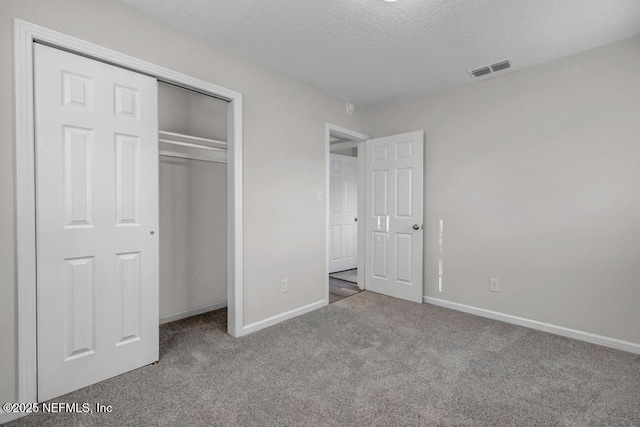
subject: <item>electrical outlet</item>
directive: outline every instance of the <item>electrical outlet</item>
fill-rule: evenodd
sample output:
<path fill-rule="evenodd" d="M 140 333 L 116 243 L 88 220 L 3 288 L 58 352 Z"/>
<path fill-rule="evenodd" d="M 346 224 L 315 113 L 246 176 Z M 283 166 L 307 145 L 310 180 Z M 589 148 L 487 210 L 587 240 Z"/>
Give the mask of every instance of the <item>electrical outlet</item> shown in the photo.
<path fill-rule="evenodd" d="M 281 292 L 284 293 L 288 292 L 288 279 L 282 279 L 281 282 Z"/>
<path fill-rule="evenodd" d="M 490 291 L 493 292 L 500 292 L 500 283 L 499 279 L 491 278 L 490 281 Z"/>

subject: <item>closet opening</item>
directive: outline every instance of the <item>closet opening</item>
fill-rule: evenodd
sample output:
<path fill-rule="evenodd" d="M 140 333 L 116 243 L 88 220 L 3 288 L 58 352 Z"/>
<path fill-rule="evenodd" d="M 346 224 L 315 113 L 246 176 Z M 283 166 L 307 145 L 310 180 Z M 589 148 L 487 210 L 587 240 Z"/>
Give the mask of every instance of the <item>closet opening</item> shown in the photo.
<path fill-rule="evenodd" d="M 159 321 L 167 322 L 202 312 L 224 313 L 226 327 L 216 328 L 235 337 L 246 335 L 243 319 L 242 93 L 16 18 L 15 27 L 16 230 L 17 266 L 18 394 L 20 403 L 44 401 L 158 361 Z M 199 178 L 217 173 L 200 170 L 199 163 L 221 164 L 228 172 L 215 179 Z M 226 206 L 218 218 L 185 211 L 185 203 L 196 209 Z M 194 230 L 204 233 L 220 224 L 222 232 L 202 241 Z M 73 347 L 59 336 L 61 330 L 74 337 Z M 184 178 L 182 188 L 168 178 L 175 174 Z M 168 245 L 166 239 L 182 241 L 182 245 Z M 228 311 L 209 311 L 228 304 Z M 210 198 L 217 188 L 223 188 L 218 197 Z M 160 235 L 164 231 L 161 254 Z"/>
<path fill-rule="evenodd" d="M 209 323 L 213 327 L 227 330 L 227 237 L 227 144 L 228 102 L 220 99 L 166 83 L 158 82 L 159 166 L 159 303 L 160 325 L 207 313 L 209 317 L 215 317 L 218 321 Z"/>

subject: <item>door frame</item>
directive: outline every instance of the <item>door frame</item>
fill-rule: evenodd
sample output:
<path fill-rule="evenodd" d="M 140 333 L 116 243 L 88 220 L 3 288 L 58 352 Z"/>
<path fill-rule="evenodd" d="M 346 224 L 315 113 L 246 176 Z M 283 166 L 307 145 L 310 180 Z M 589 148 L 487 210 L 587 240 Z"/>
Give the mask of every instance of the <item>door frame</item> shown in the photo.
<path fill-rule="evenodd" d="M 358 207 L 357 212 L 358 218 L 364 218 L 365 196 L 365 157 L 364 142 L 372 138 L 364 134 L 341 127 L 330 123 L 326 123 L 325 136 L 325 161 L 326 165 L 325 200 L 325 284 L 326 304 L 329 304 L 329 273 L 330 239 L 329 229 L 330 223 L 330 159 L 331 148 L 338 149 L 358 148 L 357 162 Z M 362 290 L 366 289 L 365 277 L 365 243 L 364 222 L 358 219 L 357 264 L 357 285 Z M 338 143 L 331 147 L 331 136 L 333 135 L 350 140 L 348 142 Z"/>
<path fill-rule="evenodd" d="M 228 305 L 228 333 L 235 337 L 244 335 L 243 312 L 243 192 L 242 172 L 243 158 L 242 113 L 242 93 L 115 51 L 51 29 L 16 18 L 14 22 L 15 117 L 16 217 L 15 223 L 17 268 L 17 323 L 18 401 L 24 403 L 37 402 L 37 396 L 36 245 L 35 146 L 33 82 L 34 76 L 33 43 L 40 43 L 156 78 L 156 79 L 228 101 L 228 185 L 227 189 L 228 215 L 227 263 L 228 269 L 227 297 Z"/>

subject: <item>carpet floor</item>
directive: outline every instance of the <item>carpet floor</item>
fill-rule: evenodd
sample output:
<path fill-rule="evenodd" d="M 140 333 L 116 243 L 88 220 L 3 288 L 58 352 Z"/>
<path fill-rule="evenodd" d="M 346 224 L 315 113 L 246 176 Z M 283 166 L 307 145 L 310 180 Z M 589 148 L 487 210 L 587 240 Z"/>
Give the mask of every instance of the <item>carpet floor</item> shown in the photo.
<path fill-rule="evenodd" d="M 161 326 L 161 362 L 54 399 L 58 402 L 100 403 L 114 406 L 108 414 L 33 414 L 8 424 L 14 426 L 87 426 L 91 425 L 146 426 L 240 425 L 247 426 L 337 426 L 342 425 L 391 426 L 506 426 L 640 426 L 640 356 L 429 305 L 410 303 L 365 291 L 313 312 L 236 340 L 225 333 L 225 311 L 219 311 Z"/>

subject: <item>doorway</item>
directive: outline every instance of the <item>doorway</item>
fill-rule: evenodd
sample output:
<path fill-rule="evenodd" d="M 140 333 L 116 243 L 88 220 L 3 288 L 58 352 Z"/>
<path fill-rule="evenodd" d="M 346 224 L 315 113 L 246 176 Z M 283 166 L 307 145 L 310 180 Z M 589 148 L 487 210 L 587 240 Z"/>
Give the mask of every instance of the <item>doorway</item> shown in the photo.
<path fill-rule="evenodd" d="M 326 178 L 326 222 L 327 296 L 330 303 L 364 290 L 421 303 L 423 299 L 423 195 L 424 131 L 417 131 L 371 139 L 367 136 L 327 123 L 326 134 Z M 344 159 L 356 156 L 356 176 L 357 208 L 351 209 L 357 212 L 356 221 L 350 220 L 351 210 L 344 208 L 348 203 L 349 174 L 345 173 Z M 333 282 L 344 278 L 333 275 L 354 275 L 347 243 L 353 236 L 343 230 L 354 224 L 353 232 L 357 233 L 355 249 L 356 267 L 355 272 L 357 288 L 351 286 L 351 293 L 343 282 Z M 332 298 L 332 283 L 345 286 L 334 291 L 336 295 Z"/>
<path fill-rule="evenodd" d="M 364 242 L 361 227 L 358 221 L 361 211 L 364 206 L 364 171 L 362 142 L 369 140 L 368 136 L 327 123 L 326 145 L 327 149 L 327 275 L 328 302 L 332 303 L 356 294 L 364 290 Z"/>

